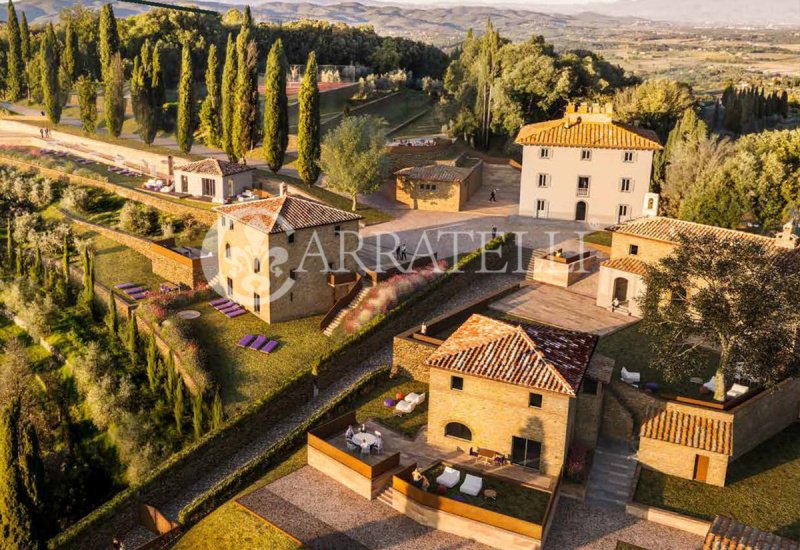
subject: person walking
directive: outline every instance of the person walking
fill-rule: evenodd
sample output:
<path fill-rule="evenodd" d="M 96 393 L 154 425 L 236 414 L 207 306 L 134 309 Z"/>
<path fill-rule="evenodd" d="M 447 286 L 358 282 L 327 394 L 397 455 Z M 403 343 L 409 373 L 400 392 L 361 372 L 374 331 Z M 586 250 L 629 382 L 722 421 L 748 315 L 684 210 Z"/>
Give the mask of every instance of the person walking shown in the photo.
<path fill-rule="evenodd" d="M 489 202 L 497 202 L 496 195 L 496 189 L 492 189 L 490 193 Z"/>
<path fill-rule="evenodd" d="M 404 242 L 401 246 L 400 252 L 401 256 L 401 261 L 406 261 L 407 259 L 407 247 L 405 243 Z"/>
<path fill-rule="evenodd" d="M 44 139 L 44 129 L 42 128 L 40 128 L 40 135 L 41 139 Z"/>
<path fill-rule="evenodd" d="M 497 229 L 496 225 L 493 225 L 491 229 L 491 235 L 492 239 L 496 238 L 497 234 Z"/>

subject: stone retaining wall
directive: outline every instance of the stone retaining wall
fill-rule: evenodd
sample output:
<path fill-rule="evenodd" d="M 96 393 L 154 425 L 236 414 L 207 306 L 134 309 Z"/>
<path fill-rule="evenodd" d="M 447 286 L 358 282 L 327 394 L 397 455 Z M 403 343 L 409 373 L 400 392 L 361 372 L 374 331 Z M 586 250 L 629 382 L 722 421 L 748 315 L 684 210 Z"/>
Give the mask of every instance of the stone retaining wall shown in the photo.
<path fill-rule="evenodd" d="M 402 336 L 398 336 L 393 338 L 392 369 L 392 376 L 401 375 L 408 376 L 415 380 L 428 383 L 429 379 L 429 368 L 423 363 L 435 350 L 437 346 Z"/>

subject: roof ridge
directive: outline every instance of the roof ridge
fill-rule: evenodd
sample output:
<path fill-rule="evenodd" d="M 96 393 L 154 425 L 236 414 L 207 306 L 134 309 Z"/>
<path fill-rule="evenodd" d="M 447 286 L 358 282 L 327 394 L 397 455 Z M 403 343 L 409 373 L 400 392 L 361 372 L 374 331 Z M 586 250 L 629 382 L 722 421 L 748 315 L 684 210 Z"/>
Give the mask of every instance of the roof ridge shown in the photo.
<path fill-rule="evenodd" d="M 522 335 L 527 342 L 533 349 L 533 350 L 542 361 L 545 366 L 559 379 L 565 391 L 573 395 L 575 394 L 575 390 L 571 386 L 566 379 L 556 367 L 545 356 L 538 346 L 527 332 L 522 325 L 517 325 L 517 332 Z"/>

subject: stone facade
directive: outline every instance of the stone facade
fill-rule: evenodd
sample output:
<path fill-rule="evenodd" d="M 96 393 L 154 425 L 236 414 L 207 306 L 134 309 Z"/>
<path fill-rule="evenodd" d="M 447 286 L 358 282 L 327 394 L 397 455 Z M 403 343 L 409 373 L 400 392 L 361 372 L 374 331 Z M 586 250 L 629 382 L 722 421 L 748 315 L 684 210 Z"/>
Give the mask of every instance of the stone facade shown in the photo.
<path fill-rule="evenodd" d="M 574 439 L 579 441 L 591 449 L 596 448 L 599 435 L 601 422 L 603 415 L 604 385 L 598 382 L 596 393 L 588 393 L 582 389 L 578 395 L 576 401 L 577 408 L 574 435 Z"/>
<path fill-rule="evenodd" d="M 574 421 L 576 407 L 574 398 L 562 394 L 524 387 L 467 375 L 460 375 L 463 379 L 463 390 L 454 390 L 450 388 L 453 372 L 431 367 L 429 383 L 428 428 L 428 441 L 434 444 L 465 451 L 472 447 L 488 448 L 510 456 L 512 451 L 512 437 L 516 436 L 541 443 L 541 457 L 538 469 L 545 475 L 557 476 L 560 472 L 565 459 Z M 472 433 L 471 440 L 458 439 L 445 435 L 445 426 L 453 421 L 465 425 Z M 542 395 L 541 408 L 528 407 L 530 392 Z"/>
<path fill-rule="evenodd" d="M 724 486 L 728 467 L 729 459 L 727 455 L 712 452 L 663 441 L 646 438 L 641 438 L 637 458 L 642 465 L 666 474 L 687 479 L 694 479 L 697 457 L 707 457 L 708 464 L 705 482 L 712 485 Z"/>
<path fill-rule="evenodd" d="M 395 190 L 395 200 L 413 209 L 422 210 L 456 212 L 460 211 L 471 197 L 478 191 L 482 184 L 483 178 L 483 163 L 479 161 L 470 170 L 464 169 L 460 179 L 449 180 L 420 178 L 412 175 L 404 175 L 401 171 L 397 175 Z M 461 163 L 455 162 L 442 161 L 433 166 L 446 166 L 461 167 Z"/>
<path fill-rule="evenodd" d="M 783 430 L 798 420 L 800 416 L 800 379 L 790 378 L 768 389 L 746 401 L 732 410 L 734 418 L 733 453 L 733 458 L 736 459 Z"/>
<path fill-rule="evenodd" d="M 398 336 L 393 339 L 392 368 L 392 376 L 401 375 L 411 377 L 412 379 L 427 383 L 429 380 L 429 367 L 423 363 L 437 347 L 433 344 L 428 343 L 413 339 L 409 337 Z"/>
<path fill-rule="evenodd" d="M 602 436 L 609 439 L 628 442 L 633 440 L 635 433 L 635 424 L 633 416 L 612 391 L 605 389 L 603 396 L 603 411 L 599 431 Z"/>

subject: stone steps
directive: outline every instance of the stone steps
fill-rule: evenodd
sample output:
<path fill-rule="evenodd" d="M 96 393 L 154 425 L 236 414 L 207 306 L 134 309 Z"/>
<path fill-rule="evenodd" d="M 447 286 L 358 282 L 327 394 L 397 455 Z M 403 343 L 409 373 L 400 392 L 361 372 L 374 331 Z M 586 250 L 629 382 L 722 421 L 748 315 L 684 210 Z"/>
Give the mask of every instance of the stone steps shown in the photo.
<path fill-rule="evenodd" d="M 346 315 L 363 301 L 371 287 L 367 287 L 365 286 L 353 300 L 348 307 L 344 308 L 324 330 L 323 334 L 329 337 L 333 334 L 334 330 L 339 326 Z"/>
<path fill-rule="evenodd" d="M 634 455 L 626 446 L 609 442 L 601 442 L 595 451 L 593 464 L 587 484 L 586 499 L 590 504 L 609 507 L 624 508 L 628 500 L 632 485 L 637 463 Z"/>
<path fill-rule="evenodd" d="M 389 485 L 377 496 L 377 500 L 390 507 L 393 507 L 393 498 L 394 492 L 393 488 Z"/>

